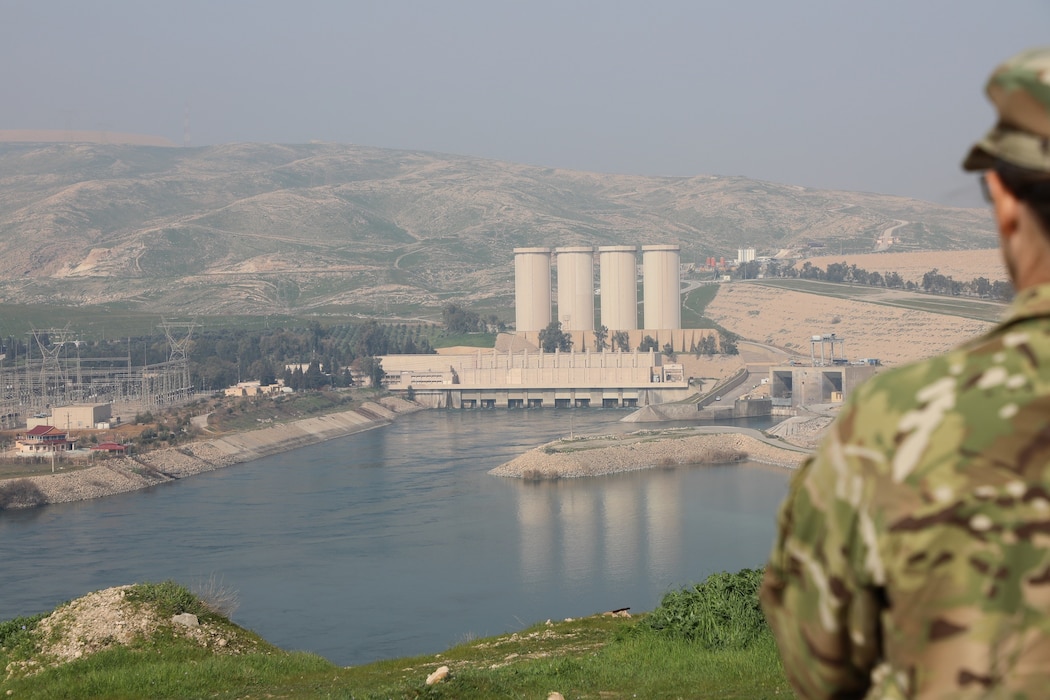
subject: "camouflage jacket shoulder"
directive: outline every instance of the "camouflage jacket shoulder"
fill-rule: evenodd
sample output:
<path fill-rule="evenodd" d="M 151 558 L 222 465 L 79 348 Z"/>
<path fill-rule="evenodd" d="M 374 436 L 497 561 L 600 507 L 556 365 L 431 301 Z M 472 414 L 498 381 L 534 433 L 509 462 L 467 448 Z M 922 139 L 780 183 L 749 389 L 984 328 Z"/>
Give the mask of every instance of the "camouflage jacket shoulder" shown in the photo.
<path fill-rule="evenodd" d="M 814 457 L 797 474 L 780 515 L 780 536 L 768 567 L 763 602 L 780 643 L 787 671 L 807 698 L 869 692 L 870 697 L 1042 697 L 1050 686 L 1050 284 L 1020 293 L 1005 321 L 985 335 L 949 353 L 876 376 L 854 393 Z"/>

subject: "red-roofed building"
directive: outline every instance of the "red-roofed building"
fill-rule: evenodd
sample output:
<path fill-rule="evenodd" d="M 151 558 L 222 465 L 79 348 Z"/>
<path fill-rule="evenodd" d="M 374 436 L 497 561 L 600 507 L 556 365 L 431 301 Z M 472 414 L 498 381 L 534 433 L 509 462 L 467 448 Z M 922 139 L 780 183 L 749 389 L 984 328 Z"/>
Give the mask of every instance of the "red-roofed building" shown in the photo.
<path fill-rule="evenodd" d="M 125 445 L 113 442 L 103 442 L 90 448 L 94 451 L 121 455 L 125 454 L 127 450 L 127 446 Z"/>
<path fill-rule="evenodd" d="M 72 451 L 75 447 L 76 438 L 70 438 L 67 432 L 54 426 L 40 425 L 35 427 L 16 439 L 16 449 L 21 454 L 34 454 L 64 451 Z"/>

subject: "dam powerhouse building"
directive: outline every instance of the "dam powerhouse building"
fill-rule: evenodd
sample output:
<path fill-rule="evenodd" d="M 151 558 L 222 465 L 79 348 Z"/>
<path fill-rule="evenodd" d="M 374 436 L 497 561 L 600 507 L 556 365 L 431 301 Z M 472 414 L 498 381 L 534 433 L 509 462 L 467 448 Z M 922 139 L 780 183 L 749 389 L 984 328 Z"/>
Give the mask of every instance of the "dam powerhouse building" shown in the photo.
<path fill-rule="evenodd" d="M 453 355 L 388 355 L 381 358 L 389 390 L 413 391 L 416 401 L 431 407 L 465 408 L 528 407 L 638 407 L 680 401 L 696 393 L 680 364 L 666 362 L 662 352 L 613 349 L 613 335 L 626 336 L 628 348 L 638 348 L 646 335 L 654 339 L 659 349 L 668 345 L 677 353 L 691 352 L 712 329 L 681 329 L 680 247 L 676 245 L 647 245 L 639 247 L 621 245 L 596 247 L 578 246 L 557 248 L 531 247 L 514 249 L 515 333 L 501 335 L 496 349 Z M 839 401 L 854 383 L 852 367 L 837 366 L 810 377 L 804 369 L 791 367 L 770 374 L 775 403 L 782 406 Z M 539 333 L 555 320 L 573 340 L 572 351 L 540 352 Z M 749 373 L 743 371 L 723 388 L 728 392 L 744 385 Z M 719 404 L 717 411 L 746 414 L 750 409 Z M 594 332 L 601 325 L 608 331 L 600 350 Z M 642 301 L 639 315 L 639 267 Z M 870 375 L 871 367 L 857 374 Z M 705 408 L 702 401 L 692 409 Z"/>
<path fill-rule="evenodd" d="M 614 332 L 626 333 L 628 347 L 637 348 L 646 334 L 656 339 L 660 347 L 668 343 L 678 351 L 688 351 L 705 331 L 681 329 L 680 247 L 676 245 L 650 245 L 641 247 L 643 300 L 641 324 L 639 320 L 638 285 L 639 249 L 635 246 L 520 248 L 514 250 L 515 308 L 516 332 L 502 350 L 483 350 L 463 355 L 389 355 L 381 358 L 391 390 L 413 390 L 417 402 L 436 407 L 616 407 L 645 405 L 683 399 L 691 393 L 681 365 L 664 363 L 662 354 L 654 351 L 614 351 L 608 344 Z M 538 334 L 556 319 L 573 339 L 573 351 L 542 353 Z M 605 349 L 596 349 L 594 330 L 601 324 L 609 330 Z M 594 283 L 597 262 L 598 286 Z"/>

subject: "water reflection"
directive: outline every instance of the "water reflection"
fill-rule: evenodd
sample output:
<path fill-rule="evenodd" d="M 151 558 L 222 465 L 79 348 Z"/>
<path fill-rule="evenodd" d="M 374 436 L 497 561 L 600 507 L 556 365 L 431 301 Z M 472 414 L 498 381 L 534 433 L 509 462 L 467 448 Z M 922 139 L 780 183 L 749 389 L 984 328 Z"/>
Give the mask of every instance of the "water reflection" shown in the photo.
<path fill-rule="evenodd" d="M 681 516 L 683 494 L 680 489 L 682 476 L 672 469 L 659 469 L 646 472 L 642 481 L 637 474 L 603 476 L 590 479 L 528 482 L 516 491 L 522 572 L 529 583 L 547 579 L 550 571 L 559 569 L 568 581 L 582 581 L 599 574 L 612 582 L 637 577 L 640 570 L 662 579 L 674 571 L 681 558 L 683 520 Z"/>
<path fill-rule="evenodd" d="M 668 470 L 657 469 L 645 483 L 646 524 L 648 561 L 649 570 L 657 577 L 664 578 L 674 570 L 674 563 L 681 560 L 682 521 L 680 516 L 681 510 L 681 494 Z"/>

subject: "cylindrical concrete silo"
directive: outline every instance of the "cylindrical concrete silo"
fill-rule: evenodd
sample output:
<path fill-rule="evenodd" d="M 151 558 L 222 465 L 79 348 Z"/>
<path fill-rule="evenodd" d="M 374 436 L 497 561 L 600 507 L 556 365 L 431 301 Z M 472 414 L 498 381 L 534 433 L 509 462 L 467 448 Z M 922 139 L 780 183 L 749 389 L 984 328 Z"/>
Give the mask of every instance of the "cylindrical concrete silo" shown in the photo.
<path fill-rule="evenodd" d="M 563 331 L 594 330 L 594 296 L 593 247 L 566 247 L 554 249 L 557 259 L 557 320 L 561 322 Z"/>
<path fill-rule="evenodd" d="M 551 248 L 517 248 L 513 250 L 515 257 L 515 310 L 516 328 L 518 332 L 543 330 L 551 323 Z"/>
<path fill-rule="evenodd" d="M 642 247 L 643 283 L 643 308 L 644 328 L 654 330 L 681 329 L 681 321 L 680 247 L 676 245 L 648 245 Z"/>
<path fill-rule="evenodd" d="M 604 246 L 599 249 L 601 323 L 611 332 L 633 330 L 637 329 L 637 291 L 636 246 Z"/>

